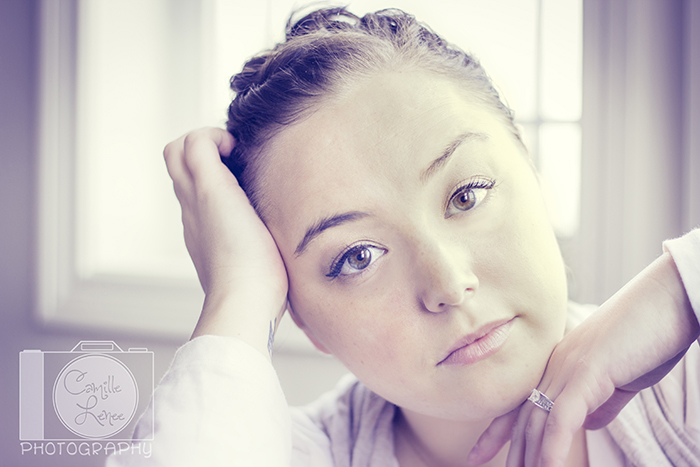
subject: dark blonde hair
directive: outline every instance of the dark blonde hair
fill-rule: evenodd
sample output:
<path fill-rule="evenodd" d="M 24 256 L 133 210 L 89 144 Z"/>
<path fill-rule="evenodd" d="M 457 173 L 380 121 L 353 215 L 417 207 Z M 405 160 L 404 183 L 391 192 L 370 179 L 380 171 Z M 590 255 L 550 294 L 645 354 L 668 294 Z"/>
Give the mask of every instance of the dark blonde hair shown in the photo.
<path fill-rule="evenodd" d="M 522 144 L 519 131 L 513 122 L 512 112 L 501 100 L 488 75 L 473 57 L 447 42 L 411 15 L 396 9 L 389 9 L 367 14 L 361 18 L 342 8 L 327 8 L 315 11 L 294 22 L 290 19 L 287 24 L 285 41 L 249 60 L 241 72 L 232 77 L 230 86 L 236 95 L 229 107 L 227 129 L 236 138 L 236 145 L 231 155 L 222 159 L 238 180 L 254 206 L 260 211 L 260 199 L 255 178 L 259 168 L 259 161 L 266 142 L 279 130 L 302 119 L 327 98 L 338 95 L 359 79 L 377 72 L 404 69 L 421 69 L 449 77 L 468 89 L 474 99 L 495 110 L 518 141 Z"/>

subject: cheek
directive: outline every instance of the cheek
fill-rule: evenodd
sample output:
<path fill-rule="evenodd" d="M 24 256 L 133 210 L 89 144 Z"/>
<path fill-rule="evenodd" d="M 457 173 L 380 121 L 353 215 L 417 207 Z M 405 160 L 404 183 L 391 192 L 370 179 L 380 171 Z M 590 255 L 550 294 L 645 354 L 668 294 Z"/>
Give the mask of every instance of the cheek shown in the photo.
<path fill-rule="evenodd" d="M 398 283 L 398 278 L 391 279 L 385 275 L 375 284 L 365 284 L 361 287 L 345 286 L 333 283 L 309 285 L 309 281 L 296 281 L 290 273 L 290 288 L 289 297 L 291 305 L 295 312 L 303 321 L 309 332 L 351 371 L 361 379 L 363 374 L 373 371 L 371 368 L 385 366 L 386 362 L 399 363 L 402 357 L 399 351 L 401 342 L 414 341 L 420 337 L 420 326 L 412 321 L 413 295 Z"/>
<path fill-rule="evenodd" d="M 566 319 L 567 300 L 568 296 L 565 269 L 558 245 L 547 218 L 541 220 L 540 225 L 533 225 L 522 235 L 522 244 L 518 246 L 519 253 L 513 250 L 513 257 L 517 257 L 522 265 L 517 279 L 520 283 L 520 295 L 523 305 L 529 312 L 530 321 L 532 328 L 542 343 L 549 343 L 553 346 L 563 335 Z"/>
<path fill-rule="evenodd" d="M 511 240 L 504 242 L 512 250 L 508 253 L 520 263 L 517 267 L 524 279 L 529 279 L 547 289 L 556 288 L 560 290 L 563 284 L 565 293 L 565 274 L 560 251 L 541 193 L 539 186 L 532 172 L 528 168 L 513 189 L 513 193 L 511 197 L 514 201 L 510 207 L 506 216 L 509 227 Z"/>
<path fill-rule="evenodd" d="M 488 257 L 482 258 L 487 279 L 483 283 L 491 285 L 504 300 L 510 303 L 513 308 L 523 313 L 532 332 L 547 341 L 561 336 L 566 318 L 567 290 L 565 269 L 557 241 L 552 228 L 536 181 L 528 168 L 508 187 L 510 191 L 503 196 L 508 200 L 499 216 L 499 221 L 486 236 L 481 236 L 484 240 L 483 251 L 488 251 Z"/>

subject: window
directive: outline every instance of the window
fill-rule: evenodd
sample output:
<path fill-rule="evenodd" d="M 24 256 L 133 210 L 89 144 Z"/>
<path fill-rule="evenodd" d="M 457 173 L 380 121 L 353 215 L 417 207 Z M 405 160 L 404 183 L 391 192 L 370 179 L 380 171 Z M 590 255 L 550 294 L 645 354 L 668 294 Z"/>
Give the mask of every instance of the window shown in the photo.
<path fill-rule="evenodd" d="M 103 0 L 45 0 L 42 11 L 42 133 L 40 171 L 40 248 L 39 313 L 46 322 L 126 330 L 182 338 L 191 331 L 201 309 L 202 294 L 184 245 L 178 205 L 161 156 L 163 144 L 196 127 L 223 124 L 230 95 L 227 82 L 248 57 L 280 40 L 286 18 L 297 2 L 290 0 L 269 0 L 265 2 L 234 2 L 223 0 L 123 0 L 118 2 Z M 446 38 L 478 56 L 515 114 L 549 191 L 554 225 L 561 238 L 572 237 L 578 226 L 581 94 L 581 0 L 434 1 L 404 0 L 391 3 L 414 14 Z M 350 2 L 350 9 L 358 14 L 382 8 L 385 2 L 359 0 Z M 293 331 L 282 331 L 288 336 L 287 348 L 308 348 L 306 341 Z"/>

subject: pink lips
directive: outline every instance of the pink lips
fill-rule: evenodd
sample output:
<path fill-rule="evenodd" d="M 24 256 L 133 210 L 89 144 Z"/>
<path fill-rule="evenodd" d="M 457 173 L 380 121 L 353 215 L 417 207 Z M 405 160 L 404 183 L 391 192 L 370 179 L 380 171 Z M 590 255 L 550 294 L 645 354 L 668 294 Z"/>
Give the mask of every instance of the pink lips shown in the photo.
<path fill-rule="evenodd" d="M 459 366 L 472 364 L 493 354 L 499 350 L 505 343 L 508 337 L 514 318 L 490 322 L 483 326 L 476 332 L 463 337 L 457 341 L 453 347 L 448 351 L 447 356 L 440 361 L 437 365 L 455 365 Z"/>

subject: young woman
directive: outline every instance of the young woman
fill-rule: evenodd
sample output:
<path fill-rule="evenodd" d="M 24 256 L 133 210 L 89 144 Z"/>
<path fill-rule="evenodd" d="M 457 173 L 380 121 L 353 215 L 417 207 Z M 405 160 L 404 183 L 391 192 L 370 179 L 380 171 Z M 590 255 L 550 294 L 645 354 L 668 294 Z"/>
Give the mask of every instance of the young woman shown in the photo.
<path fill-rule="evenodd" d="M 155 428 L 152 458 L 113 456 L 113 465 L 128 460 L 151 465 L 438 466 L 488 465 L 529 466 L 699 465 L 700 401 L 697 349 L 683 356 L 698 335 L 699 282 L 700 236 L 695 233 L 667 243 L 664 255 L 577 327 L 589 311 L 567 302 L 564 265 L 541 198 L 537 178 L 512 118 L 479 63 L 400 11 L 387 10 L 357 18 L 343 9 L 318 10 L 288 28 L 287 41 L 249 61 L 231 83 L 236 95 L 229 109 L 228 130 L 198 130 L 166 146 L 165 157 L 182 208 L 186 242 L 207 298 L 191 341 L 181 348 L 154 396 L 155 420 L 142 419 L 137 430 Z M 358 379 L 343 380 L 335 391 L 308 407 L 288 409 L 269 361 L 275 326 L 285 309 L 320 350 L 334 354 Z"/>

